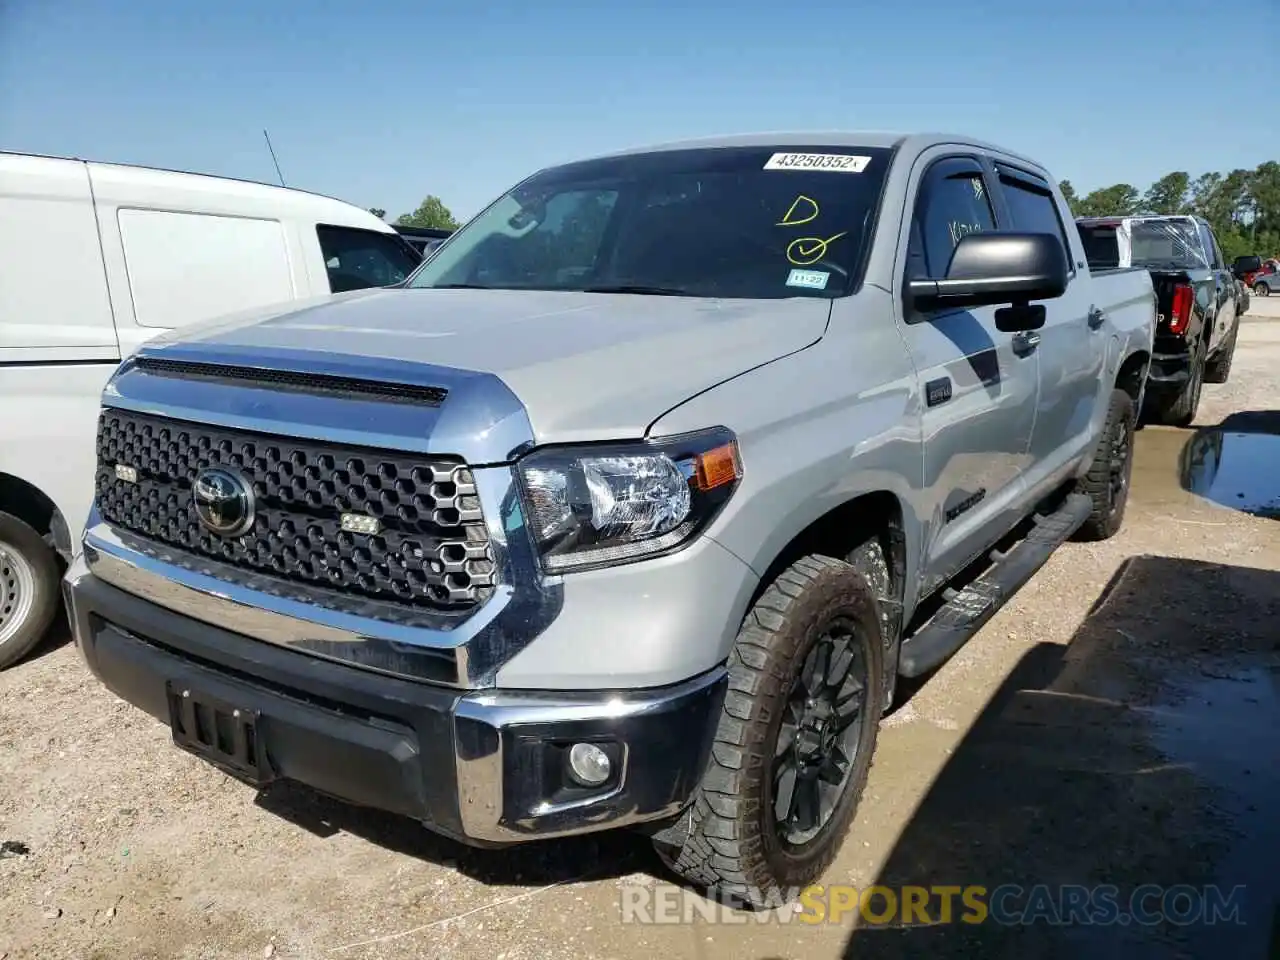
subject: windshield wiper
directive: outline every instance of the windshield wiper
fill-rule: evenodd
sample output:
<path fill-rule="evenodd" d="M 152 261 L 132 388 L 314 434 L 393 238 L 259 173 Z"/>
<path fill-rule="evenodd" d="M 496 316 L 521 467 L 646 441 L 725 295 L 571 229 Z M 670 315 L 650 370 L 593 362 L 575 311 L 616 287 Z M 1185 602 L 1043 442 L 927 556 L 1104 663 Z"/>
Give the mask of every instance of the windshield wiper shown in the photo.
<path fill-rule="evenodd" d="M 593 293 L 610 293 L 664 296 L 692 296 L 688 291 L 681 289 L 657 286 L 618 284 L 586 287 L 582 292 Z"/>
<path fill-rule="evenodd" d="M 427 289 L 494 289 L 484 285 L 466 283 L 441 283 L 439 284 L 433 284 Z"/>

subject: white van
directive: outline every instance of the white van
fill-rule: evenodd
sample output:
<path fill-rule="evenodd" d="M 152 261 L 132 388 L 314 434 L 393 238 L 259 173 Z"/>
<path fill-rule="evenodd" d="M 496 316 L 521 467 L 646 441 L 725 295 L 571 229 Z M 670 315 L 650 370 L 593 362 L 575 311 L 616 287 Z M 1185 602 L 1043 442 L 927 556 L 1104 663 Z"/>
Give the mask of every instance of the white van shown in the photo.
<path fill-rule="evenodd" d="M 357 206 L 303 191 L 218 177 L 124 165 L 0 152 L 0 670 L 17 660 L 38 641 L 55 615 L 59 600 L 58 556 L 71 560 L 93 497 L 99 395 L 113 369 L 140 343 L 168 329 L 225 314 L 404 280 L 421 258 L 389 225 Z"/>

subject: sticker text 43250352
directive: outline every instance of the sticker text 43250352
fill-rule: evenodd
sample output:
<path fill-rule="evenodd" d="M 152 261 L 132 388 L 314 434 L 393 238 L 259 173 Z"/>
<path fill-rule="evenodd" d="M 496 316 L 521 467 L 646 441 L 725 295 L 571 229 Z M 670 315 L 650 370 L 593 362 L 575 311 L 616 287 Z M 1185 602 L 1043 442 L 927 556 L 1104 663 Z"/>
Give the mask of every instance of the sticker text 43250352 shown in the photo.
<path fill-rule="evenodd" d="M 802 170 L 847 173 L 862 173 L 870 162 L 870 157 L 853 155 L 798 153 L 774 153 L 762 168 L 768 170 Z"/>

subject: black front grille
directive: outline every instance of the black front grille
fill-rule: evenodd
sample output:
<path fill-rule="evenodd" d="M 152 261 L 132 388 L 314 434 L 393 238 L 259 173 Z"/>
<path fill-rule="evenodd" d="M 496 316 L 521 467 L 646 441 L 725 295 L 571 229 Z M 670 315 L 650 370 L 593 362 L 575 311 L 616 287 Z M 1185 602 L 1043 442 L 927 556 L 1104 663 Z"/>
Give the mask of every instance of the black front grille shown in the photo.
<path fill-rule="evenodd" d="M 484 601 L 493 591 L 494 566 L 473 477 L 465 463 L 455 458 L 387 452 L 215 427 L 108 408 L 99 417 L 96 492 L 99 512 L 112 524 L 183 551 L 302 584 L 422 610 L 463 611 Z M 192 503 L 192 484 L 200 469 L 217 465 L 240 475 L 254 491 L 254 525 L 241 536 L 224 538 L 203 526 Z M 345 512 L 379 519 L 382 529 L 373 535 L 343 531 L 340 520 Z M 136 479 L 116 467 L 133 467 Z"/>

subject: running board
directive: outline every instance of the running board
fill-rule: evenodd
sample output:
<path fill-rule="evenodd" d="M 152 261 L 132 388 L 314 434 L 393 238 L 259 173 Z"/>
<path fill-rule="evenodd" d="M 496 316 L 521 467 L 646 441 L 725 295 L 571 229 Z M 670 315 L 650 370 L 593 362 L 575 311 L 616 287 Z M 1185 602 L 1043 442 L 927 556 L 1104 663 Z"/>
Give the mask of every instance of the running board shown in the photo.
<path fill-rule="evenodd" d="M 1049 515 L 1035 514 L 1033 528 L 1024 539 L 1006 553 L 992 550 L 990 556 L 993 565 L 963 589 L 943 591 L 946 602 L 931 619 L 916 632 L 902 642 L 899 665 L 899 675 L 909 678 L 919 677 L 940 665 L 958 651 L 1050 557 L 1058 547 L 1073 535 L 1090 515 L 1092 501 L 1082 493 L 1069 495 L 1058 511 Z"/>

